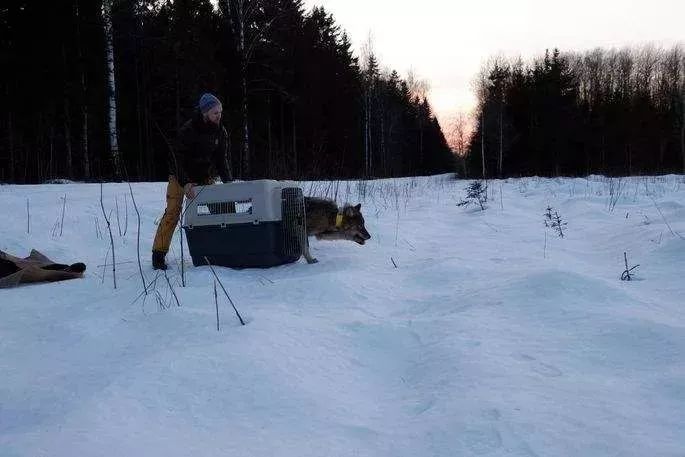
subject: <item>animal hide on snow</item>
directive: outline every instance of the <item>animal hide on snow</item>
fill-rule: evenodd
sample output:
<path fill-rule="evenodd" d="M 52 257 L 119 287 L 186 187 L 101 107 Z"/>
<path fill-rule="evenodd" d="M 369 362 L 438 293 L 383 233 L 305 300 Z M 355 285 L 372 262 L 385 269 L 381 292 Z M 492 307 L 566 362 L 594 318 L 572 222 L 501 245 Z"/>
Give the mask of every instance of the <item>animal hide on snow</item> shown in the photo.
<path fill-rule="evenodd" d="M 24 258 L 15 257 L 0 250 L 0 288 L 4 288 L 15 287 L 22 283 L 51 282 L 78 278 L 82 278 L 87 266 L 82 263 L 76 263 L 69 265 L 56 263 L 38 251 L 32 250 L 29 256 Z"/>

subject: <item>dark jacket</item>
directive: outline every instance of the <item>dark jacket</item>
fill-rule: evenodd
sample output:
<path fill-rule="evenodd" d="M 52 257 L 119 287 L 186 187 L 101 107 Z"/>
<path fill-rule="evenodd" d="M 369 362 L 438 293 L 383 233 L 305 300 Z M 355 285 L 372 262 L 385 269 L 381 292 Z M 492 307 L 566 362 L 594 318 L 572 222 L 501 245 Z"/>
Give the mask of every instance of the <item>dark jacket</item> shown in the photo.
<path fill-rule="evenodd" d="M 175 154 L 173 156 L 170 171 L 177 179 L 182 186 L 188 183 L 204 184 L 213 177 L 218 176 L 225 182 L 232 181 L 232 177 L 228 135 L 226 129 L 221 125 L 216 125 L 205 121 L 199 111 L 182 126 L 179 132 Z"/>

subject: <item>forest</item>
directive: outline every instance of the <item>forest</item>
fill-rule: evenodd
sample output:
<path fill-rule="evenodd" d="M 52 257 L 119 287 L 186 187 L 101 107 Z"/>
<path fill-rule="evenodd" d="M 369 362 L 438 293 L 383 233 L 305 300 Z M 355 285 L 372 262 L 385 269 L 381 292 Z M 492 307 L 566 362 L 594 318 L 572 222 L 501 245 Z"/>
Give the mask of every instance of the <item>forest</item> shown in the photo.
<path fill-rule="evenodd" d="M 467 166 L 469 175 L 487 178 L 517 176 L 583 176 L 591 174 L 626 175 L 685 173 L 685 53 L 680 45 L 666 49 L 647 45 L 635 48 L 611 49 L 596 49 L 584 52 L 563 52 L 555 48 L 526 63 L 520 58 L 491 58 L 483 67 L 476 81 L 478 108 L 474 116 L 475 129 L 468 147 Z"/>
<path fill-rule="evenodd" d="M 456 161 L 428 101 L 424 82 L 383 66 L 370 46 L 362 56 L 355 56 L 350 39 L 328 12 L 319 6 L 306 12 L 301 0 L 145 0 L 64 0 L 57 2 L 6 0 L 0 8 L 0 135 L 0 182 L 37 183 L 58 179 L 93 181 L 108 179 L 138 181 L 167 180 L 169 155 L 174 150 L 178 129 L 192 114 L 202 93 L 215 93 L 224 103 L 223 122 L 230 135 L 230 153 L 234 176 L 241 179 L 282 178 L 312 179 L 393 177 L 451 172 Z"/>

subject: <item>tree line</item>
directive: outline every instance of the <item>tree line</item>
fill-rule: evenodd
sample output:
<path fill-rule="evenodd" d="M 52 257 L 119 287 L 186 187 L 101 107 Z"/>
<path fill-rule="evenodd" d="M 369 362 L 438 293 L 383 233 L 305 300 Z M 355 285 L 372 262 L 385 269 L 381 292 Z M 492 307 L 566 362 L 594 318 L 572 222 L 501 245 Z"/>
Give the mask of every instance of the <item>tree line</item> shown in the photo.
<path fill-rule="evenodd" d="M 573 176 L 593 174 L 618 175 L 685 173 L 685 53 L 681 44 L 668 49 L 645 46 L 639 48 L 597 49 L 580 53 L 552 51 L 525 63 L 522 59 L 494 58 L 484 65 L 477 81 L 478 108 L 474 117 L 475 125 L 466 160 L 468 174 L 473 176 L 500 177 L 528 175 L 553 176 Z"/>
<path fill-rule="evenodd" d="M 23 183 L 42 182 L 52 178 L 87 179 L 165 180 L 168 162 L 178 128 L 192 113 L 202 92 L 213 92 L 224 101 L 224 123 L 229 133 L 234 176 L 242 178 L 344 178 L 405 176 L 453 171 L 454 158 L 425 95 L 410 78 L 403 78 L 395 71 L 383 69 L 372 50 L 360 58 L 354 55 L 349 38 L 321 6 L 305 12 L 301 0 L 221 0 L 215 4 L 207 0 L 65 0 L 57 2 L 6 0 L 0 8 L 0 119 L 0 181 Z"/>

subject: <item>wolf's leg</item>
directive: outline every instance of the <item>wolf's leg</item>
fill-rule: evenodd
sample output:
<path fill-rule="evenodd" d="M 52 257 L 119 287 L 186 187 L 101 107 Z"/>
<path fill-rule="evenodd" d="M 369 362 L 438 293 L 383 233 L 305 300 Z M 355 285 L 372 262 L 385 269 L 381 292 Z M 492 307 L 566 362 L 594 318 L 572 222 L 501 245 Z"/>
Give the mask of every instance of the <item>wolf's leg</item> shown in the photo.
<path fill-rule="evenodd" d="M 308 237 L 306 229 L 300 225 L 299 229 L 297 230 L 298 234 L 299 242 L 301 248 L 302 254 L 305 258 L 308 264 L 318 263 L 318 260 L 311 255 L 309 248 Z"/>
<path fill-rule="evenodd" d="M 303 256 L 304 256 L 308 264 L 311 264 L 319 262 L 318 261 L 316 258 L 312 257 L 312 256 L 309 250 L 308 245 L 303 252 Z"/>
<path fill-rule="evenodd" d="M 308 242 L 309 232 L 311 230 L 312 224 L 309 219 L 309 212 L 307 209 L 307 203 L 310 197 L 304 197 L 304 203 L 303 207 L 304 215 L 304 226 L 300 224 L 300 228 L 298 231 L 299 243 L 301 248 L 302 254 L 305 258 L 308 264 L 318 263 L 318 260 L 311 255 Z"/>
<path fill-rule="evenodd" d="M 304 230 L 300 230 L 300 245 L 302 248 L 302 253 L 306 260 L 308 264 L 318 263 L 318 260 L 312 256 L 309 249 L 308 238 Z"/>

